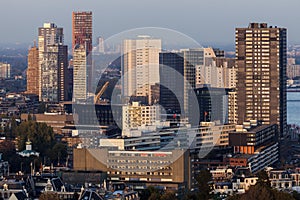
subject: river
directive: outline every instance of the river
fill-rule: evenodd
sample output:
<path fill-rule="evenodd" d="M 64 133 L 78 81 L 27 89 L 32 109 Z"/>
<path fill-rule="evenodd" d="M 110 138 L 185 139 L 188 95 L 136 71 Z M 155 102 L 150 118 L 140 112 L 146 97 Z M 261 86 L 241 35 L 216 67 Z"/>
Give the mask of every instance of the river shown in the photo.
<path fill-rule="evenodd" d="M 287 101 L 288 99 L 287 106 L 287 120 L 288 124 L 296 124 L 300 126 L 300 97 L 300 92 L 287 92 Z M 299 101 L 288 101 L 290 100 L 299 100 Z"/>

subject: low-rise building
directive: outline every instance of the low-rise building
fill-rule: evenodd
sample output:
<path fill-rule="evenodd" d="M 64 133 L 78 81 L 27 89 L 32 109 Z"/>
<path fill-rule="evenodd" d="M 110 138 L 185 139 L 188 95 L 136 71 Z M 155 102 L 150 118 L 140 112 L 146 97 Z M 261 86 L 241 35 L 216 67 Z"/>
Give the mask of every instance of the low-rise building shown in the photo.
<path fill-rule="evenodd" d="M 279 148 L 277 140 L 278 140 L 278 129 L 276 124 L 272 125 L 258 125 L 257 121 L 253 120 L 252 121 L 244 123 L 244 125 L 240 125 L 236 126 L 236 130 L 229 134 L 229 145 L 234 148 L 234 155 L 228 159 L 230 166 L 248 166 L 253 174 L 268 167 L 275 163 L 279 160 Z"/>
<path fill-rule="evenodd" d="M 46 113 L 42 114 L 32 114 L 31 117 L 31 119 L 37 122 L 42 123 L 46 123 L 47 125 L 52 127 L 54 132 L 58 134 L 62 134 L 62 128 L 69 125 L 74 125 L 74 119 L 72 114 L 53 113 Z M 21 120 L 23 121 L 27 121 L 28 119 L 28 115 L 30 115 L 31 114 L 21 114 Z"/>
<path fill-rule="evenodd" d="M 158 186 L 179 191 L 179 192 L 190 188 L 190 171 L 188 167 L 189 156 L 189 152 L 184 150 L 162 151 L 154 151 L 156 152 L 148 151 L 111 151 L 107 149 L 74 149 L 74 170 L 97 171 L 107 172 L 109 181 L 122 181 L 131 186 L 137 190 L 144 189 L 151 185 L 154 186 Z"/>

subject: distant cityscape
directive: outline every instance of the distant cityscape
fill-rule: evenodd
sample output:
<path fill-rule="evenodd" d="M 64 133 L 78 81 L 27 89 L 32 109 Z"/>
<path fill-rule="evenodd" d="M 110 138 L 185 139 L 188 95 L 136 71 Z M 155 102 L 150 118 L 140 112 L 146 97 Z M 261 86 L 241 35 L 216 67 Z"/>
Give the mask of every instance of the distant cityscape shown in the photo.
<path fill-rule="evenodd" d="M 100 36 L 93 42 L 93 13 L 89 11 L 73 11 L 72 19 L 72 45 L 65 45 L 64 29 L 53 22 L 46 22 L 36 29 L 38 36 L 29 49 L 5 46 L 0 47 L 0 199 L 46 199 L 107 200 L 230 199 L 252 199 L 256 191 L 260 191 L 264 199 L 300 199 L 300 125 L 297 108 L 300 99 L 300 45 L 287 43 L 287 27 L 270 26 L 266 23 L 250 23 L 234 30 L 235 41 L 231 41 L 232 49 L 225 50 L 217 46 L 200 46 L 190 38 L 170 29 L 149 28 L 132 30 L 107 40 Z"/>

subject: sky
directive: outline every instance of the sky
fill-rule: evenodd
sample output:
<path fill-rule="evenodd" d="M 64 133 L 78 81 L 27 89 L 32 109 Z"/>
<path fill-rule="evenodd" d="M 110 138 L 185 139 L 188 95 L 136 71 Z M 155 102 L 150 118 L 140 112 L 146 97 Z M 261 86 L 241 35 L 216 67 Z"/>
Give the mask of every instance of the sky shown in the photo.
<path fill-rule="evenodd" d="M 210 45 L 208 44 L 234 45 L 234 40 L 235 28 L 240 27 L 247 27 L 250 22 L 266 22 L 270 25 L 288 28 L 288 42 L 291 44 L 296 43 L 300 43 L 300 0 L 287 0 L 283 1 L 273 0 L 188 0 L 181 1 L 175 0 L 68 0 L 1 0 L 0 7 L 0 43 L 29 43 L 37 39 L 37 28 L 42 26 L 44 22 L 53 22 L 59 26 L 64 28 L 66 44 L 71 42 L 72 11 L 93 11 L 93 30 L 94 38 L 103 35 L 104 39 L 120 32 L 135 28 L 146 27 L 159 27 L 173 29 L 183 33 L 193 38 L 201 44 Z"/>

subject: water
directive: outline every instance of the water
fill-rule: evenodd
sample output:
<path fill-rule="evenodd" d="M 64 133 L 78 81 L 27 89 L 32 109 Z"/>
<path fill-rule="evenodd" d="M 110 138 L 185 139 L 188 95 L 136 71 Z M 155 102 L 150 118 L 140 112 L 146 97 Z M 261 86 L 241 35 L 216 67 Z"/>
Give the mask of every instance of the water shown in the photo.
<path fill-rule="evenodd" d="M 287 104 L 287 123 L 290 124 L 296 124 L 300 126 L 300 97 L 300 92 L 287 92 L 287 100 L 299 100 L 299 101 L 288 101 Z"/>

